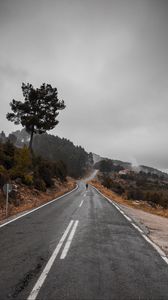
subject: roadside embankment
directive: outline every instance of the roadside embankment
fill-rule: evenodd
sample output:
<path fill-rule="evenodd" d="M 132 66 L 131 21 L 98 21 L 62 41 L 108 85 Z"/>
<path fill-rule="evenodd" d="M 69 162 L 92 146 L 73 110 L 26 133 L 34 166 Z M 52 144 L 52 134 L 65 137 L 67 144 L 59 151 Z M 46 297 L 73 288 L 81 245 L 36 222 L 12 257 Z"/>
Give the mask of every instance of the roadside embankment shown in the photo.
<path fill-rule="evenodd" d="M 18 201 L 17 205 L 12 202 L 12 198 L 11 201 L 9 198 L 9 201 L 8 218 L 37 207 L 54 199 L 74 189 L 76 185 L 76 183 L 74 179 L 68 177 L 66 182 L 62 183 L 59 181 L 55 180 L 55 183 L 53 187 L 49 189 L 45 192 L 40 191 L 34 188 L 27 187 L 27 186 L 22 184 L 18 185 Z M 0 209 L 0 221 L 4 220 L 6 219 L 5 212 L 5 198 L 4 200 L 4 204 Z"/>
<path fill-rule="evenodd" d="M 152 207 L 147 201 L 143 201 L 139 200 L 138 201 L 134 200 L 129 200 L 125 199 L 111 190 L 103 186 L 99 181 L 95 180 L 91 180 L 90 183 L 90 184 L 94 186 L 98 189 L 106 196 L 112 200 L 113 200 L 119 203 L 133 208 L 142 210 L 146 212 L 150 213 L 167 218 L 168 218 L 168 209 L 163 209 L 161 206 L 157 205 L 156 207 Z"/>

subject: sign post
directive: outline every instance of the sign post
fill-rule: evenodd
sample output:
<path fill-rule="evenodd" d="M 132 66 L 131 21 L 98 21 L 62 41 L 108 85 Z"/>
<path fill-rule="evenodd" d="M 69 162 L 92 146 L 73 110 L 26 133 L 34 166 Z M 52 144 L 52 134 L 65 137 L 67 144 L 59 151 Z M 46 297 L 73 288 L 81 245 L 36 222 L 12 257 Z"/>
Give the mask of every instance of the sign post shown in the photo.
<path fill-rule="evenodd" d="M 8 214 L 8 198 L 9 188 L 7 183 L 7 187 L 6 200 L 6 217 Z"/>
<path fill-rule="evenodd" d="M 12 185 L 8 183 L 3 186 L 3 190 L 6 195 L 6 217 L 8 214 L 8 198 L 9 200 L 8 195 L 12 190 Z"/>

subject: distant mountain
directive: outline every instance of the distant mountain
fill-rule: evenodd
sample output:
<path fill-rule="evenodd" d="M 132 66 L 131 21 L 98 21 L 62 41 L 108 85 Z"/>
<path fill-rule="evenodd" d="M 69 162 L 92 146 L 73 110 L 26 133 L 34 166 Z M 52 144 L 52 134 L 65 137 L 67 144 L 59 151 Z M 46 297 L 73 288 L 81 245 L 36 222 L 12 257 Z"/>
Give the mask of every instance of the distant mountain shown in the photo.
<path fill-rule="evenodd" d="M 12 136 L 13 134 L 16 138 L 16 140 L 15 145 L 19 147 L 23 145 L 23 144 L 27 145 L 29 144 L 30 136 L 25 129 L 21 129 L 23 130 L 18 130 L 14 132 L 11 133 Z"/>
<path fill-rule="evenodd" d="M 155 168 L 150 167 L 142 165 L 138 166 L 141 168 L 139 169 L 145 173 L 148 173 L 155 174 L 161 177 L 162 176 L 166 177 L 167 178 L 168 178 L 168 174 L 159 170 Z"/>
<path fill-rule="evenodd" d="M 98 163 L 103 160 L 109 160 L 113 165 L 113 170 L 126 169 L 132 170 L 136 172 L 142 171 L 145 173 L 149 173 L 154 174 L 168 178 L 168 174 L 155 168 L 150 167 L 142 165 L 134 167 L 130 162 L 126 162 L 119 160 L 104 158 L 97 154 L 93 153 L 88 153 L 80 146 L 76 146 L 70 141 L 64 138 L 60 138 L 56 136 L 48 134 L 43 134 L 41 135 L 35 135 L 34 138 L 33 148 L 36 154 L 38 154 L 47 159 L 56 160 L 63 160 L 67 164 L 69 175 L 78 177 L 83 175 L 85 171 L 93 165 Z M 21 147 L 25 144 L 28 145 L 30 138 L 29 134 L 27 133 L 25 129 L 17 130 L 18 131 L 12 132 L 7 138 L 3 130 L 0 134 L 0 141 L 4 142 L 9 138 L 17 147 Z"/>
<path fill-rule="evenodd" d="M 93 157 L 93 160 L 94 164 L 102 160 L 103 159 L 105 159 L 101 157 L 101 156 L 94 153 L 92 153 Z"/>
<path fill-rule="evenodd" d="M 118 169 L 119 171 L 119 168 L 125 169 L 132 170 L 136 172 L 140 172 L 141 171 L 145 173 L 149 173 L 158 175 L 159 177 L 163 176 L 166 178 L 168 178 L 168 174 L 155 168 L 147 166 L 141 165 L 137 166 L 133 166 L 130 162 L 124 162 L 120 160 L 111 159 L 100 157 L 99 155 L 95 154 L 93 154 L 93 158 L 95 166 L 95 168 L 99 168 L 101 160 L 102 161 L 108 161 L 111 166 L 112 166 L 111 171 L 117 170 Z"/>

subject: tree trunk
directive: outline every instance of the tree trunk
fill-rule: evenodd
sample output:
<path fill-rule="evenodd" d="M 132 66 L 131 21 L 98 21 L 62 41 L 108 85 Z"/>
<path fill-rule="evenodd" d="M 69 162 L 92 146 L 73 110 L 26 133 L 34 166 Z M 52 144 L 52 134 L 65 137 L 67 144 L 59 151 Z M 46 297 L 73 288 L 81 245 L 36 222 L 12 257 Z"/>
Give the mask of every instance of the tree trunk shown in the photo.
<path fill-rule="evenodd" d="M 34 131 L 34 127 L 33 126 L 31 133 L 29 145 L 29 148 L 32 154 L 33 151 L 32 147 L 33 139 Z"/>

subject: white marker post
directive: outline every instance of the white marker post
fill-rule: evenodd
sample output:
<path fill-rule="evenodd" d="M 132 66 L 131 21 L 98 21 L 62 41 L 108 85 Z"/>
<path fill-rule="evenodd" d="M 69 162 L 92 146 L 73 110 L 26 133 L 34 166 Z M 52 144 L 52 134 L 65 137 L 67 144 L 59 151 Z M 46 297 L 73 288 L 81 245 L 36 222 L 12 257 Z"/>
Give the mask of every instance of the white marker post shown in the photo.
<path fill-rule="evenodd" d="M 7 188 L 6 197 L 6 217 L 8 214 L 8 197 L 9 189 L 9 185 L 7 183 L 7 187 L 6 190 Z"/>
<path fill-rule="evenodd" d="M 11 193 L 12 189 L 12 185 L 8 183 L 3 186 L 3 190 L 6 195 L 6 218 L 8 214 L 8 198 L 9 200 L 8 195 L 10 191 Z"/>

